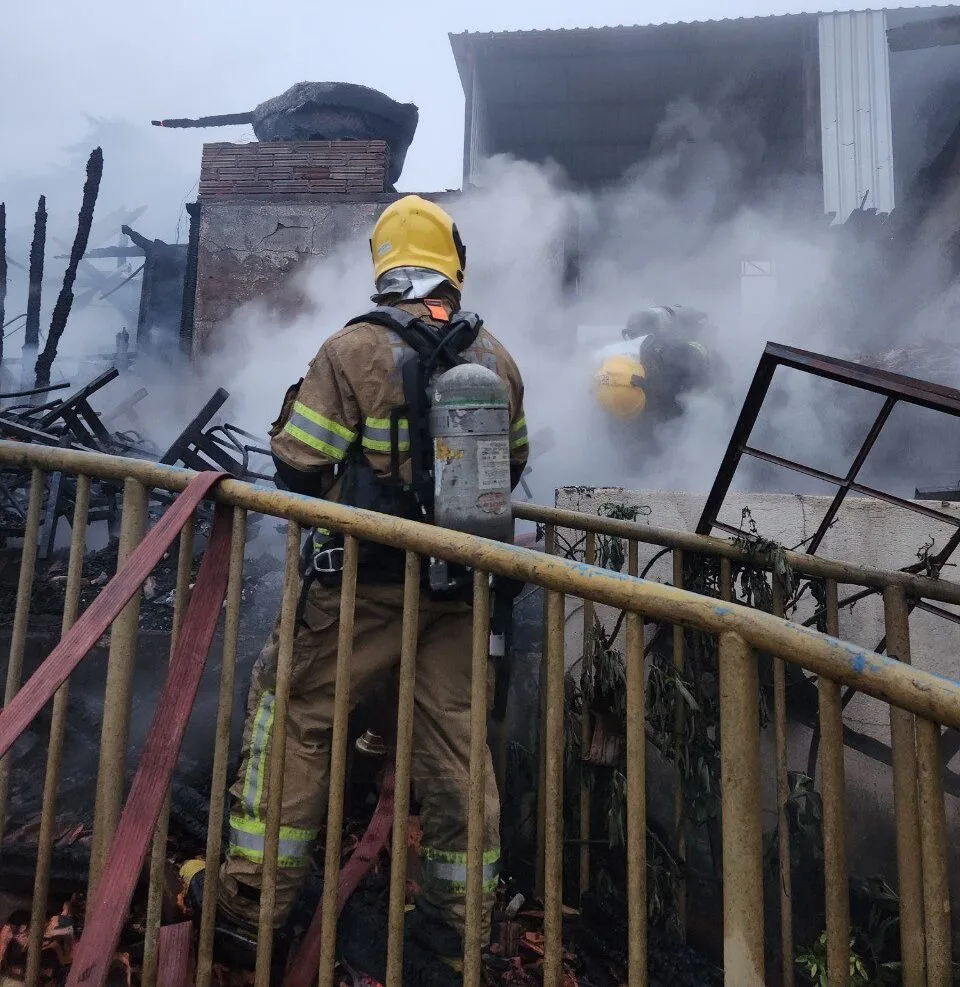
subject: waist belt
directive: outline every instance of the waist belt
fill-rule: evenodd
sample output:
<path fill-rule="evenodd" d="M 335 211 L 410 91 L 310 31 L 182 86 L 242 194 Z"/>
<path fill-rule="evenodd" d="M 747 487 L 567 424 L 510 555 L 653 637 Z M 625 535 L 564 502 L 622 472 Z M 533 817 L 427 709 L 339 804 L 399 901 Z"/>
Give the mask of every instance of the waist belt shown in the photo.
<path fill-rule="evenodd" d="M 336 588 L 341 586 L 345 555 L 341 536 L 332 534 L 327 541 L 316 545 L 312 539 L 305 542 L 300 565 L 301 587 L 296 614 L 296 624 L 298 628 L 303 622 L 309 592 L 315 582 L 327 588 Z M 429 599 L 439 602 L 472 600 L 472 569 L 437 559 L 428 559 L 422 573 L 421 585 Z M 405 552 L 399 549 L 368 543 L 360 546 L 357 582 L 368 585 L 402 585 L 404 581 Z"/>

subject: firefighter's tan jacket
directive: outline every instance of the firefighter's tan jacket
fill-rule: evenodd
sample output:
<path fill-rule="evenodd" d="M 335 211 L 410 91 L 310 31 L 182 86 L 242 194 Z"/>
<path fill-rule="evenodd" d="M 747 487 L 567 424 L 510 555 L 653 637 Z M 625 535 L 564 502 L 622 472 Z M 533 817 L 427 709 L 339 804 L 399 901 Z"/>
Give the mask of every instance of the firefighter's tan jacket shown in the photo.
<path fill-rule="evenodd" d="M 405 404 L 400 367 L 414 352 L 394 331 L 369 323 L 356 323 L 336 333 L 324 342 L 301 382 L 288 390 L 280 416 L 271 430 L 271 449 L 275 455 L 298 471 L 310 472 L 341 464 L 353 444 L 360 442 L 364 455 L 378 476 L 390 474 L 391 412 Z M 526 463 L 528 451 L 527 429 L 523 409 L 523 385 L 519 370 L 507 351 L 491 333 L 482 327 L 474 343 L 461 354 L 468 361 L 487 366 L 502 378 L 508 390 L 511 426 L 510 445 L 512 467 L 519 473 Z M 438 328 L 448 319 L 452 306 L 447 302 L 400 302 L 395 306 L 421 318 L 428 324 Z M 399 424 L 400 472 L 409 475 L 409 424 L 402 418 Z"/>
<path fill-rule="evenodd" d="M 274 722 L 280 617 L 253 670 L 240 768 L 231 789 L 230 836 L 220 884 L 220 915 L 245 929 L 256 930 L 264 853 L 273 738 L 279 728 L 285 731 L 279 855 L 273 922 L 282 926 L 310 864 L 313 844 L 325 818 L 338 648 L 339 590 L 314 583 L 294 640 L 289 704 L 284 724 Z M 412 781 L 420 806 L 422 837 L 417 915 L 430 947 L 445 956 L 459 955 L 464 931 L 470 749 L 473 618 L 470 605 L 461 601 L 438 602 L 424 596 L 419 612 L 414 709 Z M 274 454 L 298 471 L 324 470 L 343 462 L 352 445 L 359 442 L 372 467 L 383 476 L 390 472 L 390 412 L 404 405 L 400 367 L 413 352 L 392 331 L 362 322 L 337 333 L 324 343 L 299 386 L 291 389 L 271 436 Z M 361 584 L 357 587 L 349 693 L 351 708 L 397 672 L 404 621 L 402 586 Z M 464 357 L 495 370 L 507 384 L 511 416 L 511 460 L 516 473 L 523 469 L 528 452 L 521 377 L 508 352 L 483 329 Z M 487 751 L 484 790 L 482 935 L 488 934 L 499 863 L 499 801 L 490 755 Z M 402 308 L 418 316 L 438 315 L 431 321 L 438 326 L 449 312 L 431 303 L 403 303 Z"/>

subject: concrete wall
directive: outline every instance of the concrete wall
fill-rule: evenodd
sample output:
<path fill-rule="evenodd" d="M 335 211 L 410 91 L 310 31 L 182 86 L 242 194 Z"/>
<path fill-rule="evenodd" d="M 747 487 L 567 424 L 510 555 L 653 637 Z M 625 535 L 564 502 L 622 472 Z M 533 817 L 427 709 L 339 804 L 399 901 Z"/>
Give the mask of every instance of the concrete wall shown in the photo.
<path fill-rule="evenodd" d="M 896 888 L 891 767 L 880 759 L 890 744 L 888 707 L 877 701 L 859 695 L 845 708 L 844 724 L 859 736 L 854 741 L 862 750 L 846 747 L 847 842 L 850 872 L 862 877 L 880 873 Z M 818 555 L 888 570 L 901 568 L 917 561 L 917 550 L 933 537 L 938 550 L 952 531 L 950 527 L 870 499 L 848 498 Z M 749 507 L 761 535 L 792 548 L 814 533 L 830 502 L 830 498 L 783 495 L 731 493 L 720 519 L 734 525 L 740 524 L 742 507 Z M 683 493 L 565 488 L 557 492 L 557 507 L 596 514 L 603 503 L 623 503 L 645 507 L 643 521 L 657 527 L 695 531 L 706 496 Z M 917 610 L 910 619 L 913 665 L 955 679 L 960 678 L 960 625 Z M 841 637 L 875 649 L 883 636 L 882 602 L 874 596 L 840 612 Z M 946 809 L 951 857 L 951 884 L 955 902 L 960 900 L 960 757 L 945 756 Z M 649 789 L 666 822 L 672 806 L 670 771 L 651 750 Z M 772 725 L 764 732 L 765 831 L 775 827 L 774 774 Z M 789 770 L 807 771 L 812 731 L 794 720 L 789 733 Z M 578 601 L 568 601 L 567 664 L 572 667 L 582 655 L 582 623 Z M 670 556 L 653 566 L 648 579 L 672 583 Z M 960 520 L 960 504 L 930 504 Z M 641 572 L 657 548 L 640 545 Z M 841 600 L 855 589 L 840 586 Z M 956 733 L 948 730 L 944 737 L 945 747 Z M 947 568 L 944 578 L 960 578 Z"/>
<path fill-rule="evenodd" d="M 266 300 L 282 317 L 293 314 L 302 301 L 288 280 L 306 260 L 329 256 L 342 244 L 353 239 L 367 239 L 380 212 L 399 195 L 388 193 L 362 195 L 214 196 L 200 200 L 200 221 L 192 353 L 195 359 L 221 342 L 220 326 L 243 304 L 254 299 Z M 429 195 L 424 197 L 440 200 L 445 196 Z"/>

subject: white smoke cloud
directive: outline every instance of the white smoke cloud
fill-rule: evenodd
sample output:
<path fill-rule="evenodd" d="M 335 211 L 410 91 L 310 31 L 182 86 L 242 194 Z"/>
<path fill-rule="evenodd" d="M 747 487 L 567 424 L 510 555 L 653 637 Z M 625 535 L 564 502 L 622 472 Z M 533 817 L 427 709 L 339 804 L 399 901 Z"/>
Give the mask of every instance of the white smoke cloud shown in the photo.
<path fill-rule="evenodd" d="M 767 339 L 835 352 L 838 327 L 820 318 L 822 293 L 831 280 L 837 244 L 826 232 L 826 221 L 805 225 L 785 219 L 784 197 L 810 193 L 801 177 L 763 198 L 744 196 L 745 185 L 763 144 L 743 137 L 744 121 L 736 121 L 737 145 L 732 152 L 722 138 L 731 135 L 717 117 L 684 101 L 671 108 L 656 140 L 658 156 L 635 169 L 619 187 L 592 196 L 569 189 L 557 169 L 502 157 L 489 160 L 479 186 L 449 203 L 468 246 L 468 276 L 463 306 L 478 312 L 515 357 L 526 382 L 526 412 L 531 435 L 550 428 L 556 445 L 538 457 L 534 441 L 531 486 L 535 500 L 550 502 L 557 486 L 573 484 L 702 490 L 710 486 L 750 377 Z M 257 302 L 240 309 L 219 335 L 226 343 L 192 376 L 176 381 L 177 406 L 199 405 L 216 385 L 231 392 L 226 418 L 262 436 L 277 413 L 286 387 L 301 377 L 323 340 L 369 304 L 372 281 L 366 242 L 360 239 L 305 267 L 293 289 L 305 296 L 304 310 L 291 323 Z M 613 342 L 630 313 L 650 304 L 688 304 L 707 312 L 718 329 L 715 352 L 720 364 L 714 389 L 688 398 L 683 419 L 653 429 L 655 442 L 626 446 L 590 397 L 595 345 L 578 341 L 578 328 L 592 327 Z M 779 271 L 777 307 L 761 320 L 741 311 L 740 260 L 775 260 Z M 582 253 L 578 294 L 564 285 L 564 248 L 577 230 Z M 794 419 L 811 408 L 801 385 L 781 410 Z M 800 445 L 814 450 L 824 436 L 815 416 Z"/>
<path fill-rule="evenodd" d="M 854 313 L 844 272 L 851 262 L 849 241 L 830 231 L 820 209 L 818 179 L 781 173 L 773 186 L 758 179 L 767 149 L 741 109 L 708 110 L 681 100 L 670 107 L 654 141 L 654 155 L 634 168 L 619 186 L 592 195 L 571 189 L 558 169 L 500 157 L 487 162 L 480 186 L 448 201 L 468 246 L 468 276 L 463 306 L 476 311 L 514 355 L 526 383 L 526 409 L 531 435 L 550 428 L 556 445 L 539 455 L 534 441 L 531 485 L 535 500 L 550 503 L 556 486 L 581 485 L 704 491 L 711 484 L 764 344 L 771 340 L 840 356 L 856 355 L 871 334 L 863 312 Z M 142 364 L 130 387 L 145 383 L 152 394 L 144 406 L 153 441 L 165 447 L 218 385 L 232 393 L 223 417 L 262 437 L 277 414 L 286 388 L 303 375 L 322 341 L 370 304 L 372 275 L 365 236 L 301 267 L 291 288 L 305 300 L 298 317 L 281 316 L 262 301 L 243 306 L 218 333 L 224 345 L 197 367 L 170 369 Z M 590 392 L 596 343 L 616 341 L 628 316 L 646 305 L 678 303 L 706 311 L 717 331 L 713 352 L 719 367 L 711 390 L 686 398 L 684 418 L 663 426 L 639 425 L 652 433 L 644 442 L 626 443 L 594 404 Z M 845 466 L 824 456 L 824 450 L 857 447 L 874 399 L 844 404 L 838 394 L 793 374 L 788 387 L 767 404 L 758 432 L 773 450 L 831 470 Z M 741 260 L 772 263 L 777 272 L 775 300 L 744 305 Z M 813 481 L 762 467 L 742 470 L 737 486 L 810 492 L 821 488 Z M 565 282 L 565 249 L 575 240 L 581 249 L 576 293 Z"/>
<path fill-rule="evenodd" d="M 502 157 L 488 161 L 480 186 L 449 203 L 468 246 L 468 276 L 463 305 L 477 312 L 517 359 L 526 384 L 526 411 L 531 435 L 550 428 L 556 443 L 552 450 L 534 458 L 531 485 L 536 500 L 551 501 L 556 486 L 574 484 L 703 490 L 712 481 L 748 381 L 767 339 L 835 350 L 835 326 L 810 318 L 832 273 L 835 247 L 823 221 L 809 229 L 786 221 L 779 196 L 731 209 L 728 202 L 739 197 L 749 168 L 744 152 L 731 153 L 711 134 L 728 133 L 710 115 L 685 102 L 672 108 L 658 138 L 660 156 L 635 171 L 620 187 L 593 196 L 569 189 L 558 170 Z M 718 329 L 716 352 L 721 365 L 713 391 L 688 398 L 684 419 L 658 428 L 654 450 L 626 448 L 592 401 L 593 345 L 578 341 L 578 327 L 605 330 L 613 343 L 629 314 L 649 304 L 687 303 L 707 312 Z M 230 343 L 203 369 L 204 387 L 222 383 L 232 394 L 229 418 L 261 435 L 277 413 L 285 388 L 300 377 L 323 340 L 368 304 L 372 280 L 366 242 L 348 243 L 297 276 L 307 306 L 292 323 L 279 321 L 259 303 L 242 308 L 220 335 Z M 778 305 L 769 322 L 746 318 L 741 310 L 740 260 L 775 259 L 780 270 Z M 564 286 L 564 245 L 578 229 L 582 249 L 579 295 Z M 805 183 L 799 178 L 785 191 L 794 196 Z M 745 141 L 756 157 L 763 147 Z"/>

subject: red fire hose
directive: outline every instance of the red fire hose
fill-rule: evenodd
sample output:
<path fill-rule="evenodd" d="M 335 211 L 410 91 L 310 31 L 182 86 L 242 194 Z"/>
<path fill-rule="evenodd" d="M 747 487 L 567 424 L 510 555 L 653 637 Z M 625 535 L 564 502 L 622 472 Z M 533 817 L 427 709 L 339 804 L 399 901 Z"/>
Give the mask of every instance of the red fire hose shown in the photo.
<path fill-rule="evenodd" d="M 211 538 L 200 568 L 141 759 L 107 859 L 106 866 L 88 908 L 85 929 L 76 949 L 67 984 L 71 987 L 103 987 L 171 779 L 226 594 L 233 510 L 217 505 Z M 205 472 L 196 477 L 159 520 L 96 599 L 0 715 L 0 755 L 6 753 L 136 593 L 211 487 L 225 474 L 220 472 Z"/>

